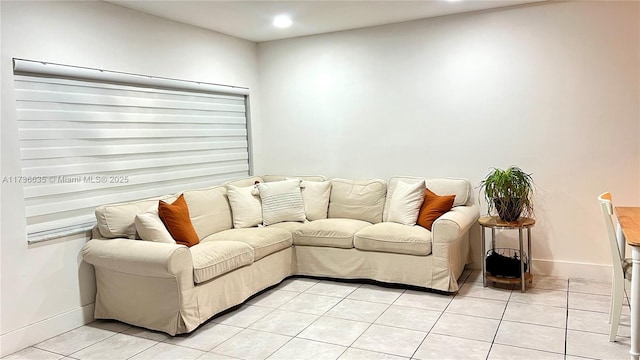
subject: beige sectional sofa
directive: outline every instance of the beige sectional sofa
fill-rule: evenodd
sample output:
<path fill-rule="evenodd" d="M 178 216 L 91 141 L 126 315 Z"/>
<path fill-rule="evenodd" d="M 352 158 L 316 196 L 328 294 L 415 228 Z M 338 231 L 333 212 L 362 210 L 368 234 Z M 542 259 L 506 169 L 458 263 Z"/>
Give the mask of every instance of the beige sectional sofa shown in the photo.
<path fill-rule="evenodd" d="M 458 291 L 457 280 L 469 258 L 469 228 L 478 220 L 479 210 L 472 200 L 470 183 L 463 179 L 392 178 L 388 181 L 331 179 L 329 202 L 324 216 L 313 215 L 313 221 L 295 222 L 280 222 L 267 226 L 234 228 L 234 217 L 226 186 L 252 187 L 257 180 L 266 184 L 286 179 L 282 175 L 243 179 L 219 186 L 182 192 L 189 209 L 189 217 L 201 242 L 192 247 L 155 241 L 141 241 L 135 223 L 136 215 L 156 206 L 160 199 L 170 203 L 177 198 L 173 195 L 127 203 L 104 205 L 96 210 L 97 223 L 92 238 L 83 249 L 83 259 L 94 266 L 97 286 L 95 318 L 112 319 L 174 335 L 191 331 L 216 314 L 241 303 L 254 294 L 293 275 L 300 275 L 350 279 L 369 279 L 382 282 L 406 284 L 447 292 Z M 388 221 L 390 205 L 397 185 L 423 181 L 434 194 L 455 195 L 453 208 L 435 221 L 430 231 L 418 225 L 412 226 Z M 298 177 L 304 182 L 325 180 L 320 176 Z"/>

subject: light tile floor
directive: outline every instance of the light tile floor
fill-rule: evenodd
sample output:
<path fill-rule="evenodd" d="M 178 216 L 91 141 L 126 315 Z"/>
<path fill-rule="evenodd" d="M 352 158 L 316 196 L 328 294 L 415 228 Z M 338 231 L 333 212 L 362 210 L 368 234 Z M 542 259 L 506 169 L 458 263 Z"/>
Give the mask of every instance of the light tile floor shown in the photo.
<path fill-rule="evenodd" d="M 630 345 L 629 308 L 626 300 L 617 340 L 614 344 L 608 341 L 608 317 L 610 284 L 580 279 L 561 279 L 534 275 L 534 282 L 524 294 L 517 290 L 493 287 L 483 288 L 480 272 L 465 271 L 459 281 L 462 286 L 457 294 L 450 295 L 374 285 L 303 278 L 293 278 L 251 299 L 236 310 L 214 318 L 190 334 L 173 337 L 113 321 L 96 321 L 50 339 L 8 356 L 2 359 L 137 359 L 314 359 L 484 359 L 562 359 L 567 360 L 590 359 L 627 359 Z"/>

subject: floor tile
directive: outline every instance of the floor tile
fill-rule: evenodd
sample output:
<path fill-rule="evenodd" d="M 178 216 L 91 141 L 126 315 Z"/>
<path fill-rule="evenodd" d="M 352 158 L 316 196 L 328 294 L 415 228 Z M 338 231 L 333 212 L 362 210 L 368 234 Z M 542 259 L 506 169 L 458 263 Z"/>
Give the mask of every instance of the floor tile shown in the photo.
<path fill-rule="evenodd" d="M 532 288 L 523 293 L 515 290 L 511 295 L 510 301 L 538 305 L 560 307 L 567 308 L 567 292 L 563 291 L 550 290 L 544 289 Z"/>
<path fill-rule="evenodd" d="M 458 279 L 459 284 L 460 283 L 464 283 L 466 280 L 471 274 L 473 270 L 468 268 L 465 268 Z"/>
<path fill-rule="evenodd" d="M 322 317 L 308 327 L 297 336 L 302 338 L 330 343 L 345 346 L 349 346 L 368 328 L 370 324 L 366 323 L 349 320 L 326 317 Z"/>
<path fill-rule="evenodd" d="M 314 285 L 319 282 L 319 280 L 307 278 L 294 278 L 288 279 L 283 281 L 277 288 L 279 290 L 286 290 L 290 291 L 303 292 L 305 291 Z"/>
<path fill-rule="evenodd" d="M 318 319 L 319 315 L 306 314 L 277 309 L 256 322 L 249 327 L 251 329 L 274 333 L 283 335 L 294 336 L 298 334 L 316 320 Z"/>
<path fill-rule="evenodd" d="M 428 333 L 419 331 L 398 328 L 381 325 L 373 324 L 353 343 L 353 347 L 371 351 L 385 353 L 407 357 L 411 357 Z"/>
<path fill-rule="evenodd" d="M 219 354 L 217 354 L 212 352 L 208 352 L 203 355 L 196 360 L 236 360 L 240 358 Z"/>
<path fill-rule="evenodd" d="M 115 332 L 123 332 L 128 329 L 132 327 L 131 325 L 114 320 L 96 320 L 86 325 L 87 326 Z"/>
<path fill-rule="evenodd" d="M 227 340 L 242 330 L 242 328 L 215 323 L 210 322 L 193 331 L 191 334 L 184 334 L 169 338 L 165 342 L 176 345 L 188 347 L 204 351 L 209 351 L 218 345 Z"/>
<path fill-rule="evenodd" d="M 334 307 L 326 313 L 326 316 L 371 323 L 377 319 L 389 306 L 388 304 L 377 303 L 371 302 L 348 299 L 344 299 Z"/>
<path fill-rule="evenodd" d="M 469 275 L 465 281 L 465 283 L 481 283 L 483 282 L 483 278 L 482 273 L 480 270 L 473 270 Z"/>
<path fill-rule="evenodd" d="M 259 306 L 245 305 L 241 307 L 241 308 L 223 315 L 215 318 L 210 321 L 221 324 L 241 327 L 246 327 L 254 323 L 265 316 L 273 311 L 273 309 L 263 307 Z"/>
<path fill-rule="evenodd" d="M 339 358 L 339 360 L 403 360 L 409 358 L 394 355 L 381 353 L 360 349 L 352 348 L 348 348 Z"/>
<path fill-rule="evenodd" d="M 610 308 L 610 295 L 596 295 L 583 293 L 573 292 L 569 292 L 569 308 L 574 309 L 592 311 L 603 312 L 608 313 Z"/>
<path fill-rule="evenodd" d="M 487 360 L 564 360 L 564 355 L 562 354 L 548 352 L 523 348 L 516 347 L 498 344 L 494 344 L 492 347 Z"/>
<path fill-rule="evenodd" d="M 191 360 L 196 359 L 205 354 L 205 351 L 163 343 L 159 343 L 130 358 L 132 360 Z"/>
<path fill-rule="evenodd" d="M 453 299 L 453 296 L 419 291 L 407 290 L 392 304 L 407 307 L 412 307 L 430 310 L 440 311 L 444 311 Z"/>
<path fill-rule="evenodd" d="M 531 288 L 536 289 L 542 289 L 562 291 L 566 292 L 568 289 L 568 279 L 546 276 L 539 275 L 535 274 L 533 278 Z"/>
<path fill-rule="evenodd" d="M 281 306 L 280 309 L 293 311 L 311 314 L 320 315 L 324 314 L 326 312 L 341 301 L 341 298 L 303 293 Z"/>
<path fill-rule="evenodd" d="M 304 339 L 294 338 L 279 349 L 274 354 L 269 357 L 269 359 L 274 359 L 289 360 L 293 359 L 300 360 L 336 360 L 345 350 L 347 347 Z"/>
<path fill-rule="evenodd" d="M 115 335 L 95 344 L 81 350 L 70 355 L 71 357 L 82 360 L 122 360 L 127 359 L 149 348 L 158 343 L 155 341 L 128 335 L 122 334 L 117 334 Z"/>
<path fill-rule="evenodd" d="M 488 342 L 492 342 L 501 321 L 495 319 L 491 319 L 457 314 L 444 313 L 436 323 L 431 332 L 432 333 Z"/>
<path fill-rule="evenodd" d="M 570 309 L 569 308 L 567 329 L 605 334 L 610 334 L 609 314 L 600 312 L 589 311 Z M 617 336 L 630 337 L 630 315 L 622 315 L 617 333 Z"/>
<path fill-rule="evenodd" d="M 258 360 L 267 358 L 291 339 L 291 337 L 282 335 L 263 332 L 249 329 L 245 329 L 228 340 L 214 348 L 212 352 L 248 360 Z"/>
<path fill-rule="evenodd" d="M 149 330 L 147 329 L 136 327 L 131 327 L 123 332 L 123 334 L 141 337 L 151 340 L 160 341 L 164 341 L 170 337 L 168 334 L 162 332 Z"/>
<path fill-rule="evenodd" d="M 83 326 L 57 336 L 34 345 L 34 347 L 56 353 L 65 355 L 69 355 L 77 351 L 106 339 L 107 338 L 115 335 L 117 333 L 101 329 L 91 327 Z"/>
<path fill-rule="evenodd" d="M 525 323 L 564 328 L 566 327 L 567 309 L 563 308 L 540 305 L 536 305 L 513 302 L 509 302 L 503 317 L 503 320 Z"/>
<path fill-rule="evenodd" d="M 422 331 L 426 332 L 430 331 L 433 326 L 440 316 L 441 316 L 442 312 L 438 311 L 392 305 L 374 322 L 377 324 L 385 325 L 409 329 Z"/>
<path fill-rule="evenodd" d="M 624 338 L 618 337 L 616 342 L 608 342 L 608 335 L 585 332 L 573 330 L 567 330 L 567 340 L 566 351 L 567 355 L 581 356 L 583 357 L 601 359 L 629 359 L 630 338 Z"/>
<path fill-rule="evenodd" d="M 420 346 L 413 357 L 416 359 L 440 359 L 445 360 L 450 359 L 481 360 L 485 360 L 491 347 L 491 343 L 475 340 L 466 339 L 431 333 L 427 336 L 425 340 Z"/>
<path fill-rule="evenodd" d="M 387 288 L 374 285 L 366 284 L 361 286 L 351 293 L 347 298 L 358 300 L 368 301 L 382 303 L 391 304 L 403 293 L 404 289 L 399 289 Z"/>
<path fill-rule="evenodd" d="M 466 296 L 486 299 L 499 300 L 505 301 L 509 300 L 512 290 L 498 288 L 489 286 L 485 287 L 480 283 L 465 283 L 459 290 L 456 296 Z"/>
<path fill-rule="evenodd" d="M 294 298 L 300 294 L 300 292 L 289 291 L 285 290 L 270 290 L 266 292 L 249 300 L 246 304 L 254 305 L 271 308 L 277 308 Z"/>
<path fill-rule="evenodd" d="M 556 328 L 531 324 L 518 323 L 507 321 L 503 321 L 500 325 L 495 338 L 495 343 L 499 344 L 557 353 L 564 354 L 565 338 L 565 329 L 561 328 Z"/>
<path fill-rule="evenodd" d="M 603 295 L 609 296 L 612 290 L 612 286 L 611 282 L 599 282 L 587 279 L 571 278 L 569 281 L 569 292 L 577 292 L 590 294 Z"/>
<path fill-rule="evenodd" d="M 1 359 L 4 360 L 23 360 L 27 359 L 32 360 L 57 360 L 65 357 L 62 355 L 39 349 L 33 347 L 29 347 L 22 350 L 6 356 Z"/>
<path fill-rule="evenodd" d="M 445 313 L 451 313 L 474 316 L 491 318 L 494 319 L 501 319 L 503 315 L 507 303 L 504 301 L 485 299 L 461 296 L 461 297 L 456 296 L 451 302 L 445 311 Z"/>
<path fill-rule="evenodd" d="M 328 296 L 343 297 L 347 296 L 360 286 L 360 284 L 342 283 L 337 282 L 321 281 L 308 289 L 304 292 L 307 293 L 316 294 Z"/>

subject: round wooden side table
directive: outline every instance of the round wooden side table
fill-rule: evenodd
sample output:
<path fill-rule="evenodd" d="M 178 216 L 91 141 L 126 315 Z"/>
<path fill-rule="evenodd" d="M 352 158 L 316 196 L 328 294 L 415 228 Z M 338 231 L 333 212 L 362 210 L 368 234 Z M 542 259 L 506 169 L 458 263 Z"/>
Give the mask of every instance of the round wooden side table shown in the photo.
<path fill-rule="evenodd" d="M 533 278 L 531 271 L 531 261 L 529 261 L 528 268 L 526 273 L 524 267 L 525 263 L 523 251 L 524 230 L 527 229 L 527 253 L 530 260 L 531 254 L 531 229 L 535 224 L 535 219 L 524 217 L 520 217 L 517 221 L 509 222 L 504 221 L 496 216 L 483 216 L 478 221 L 481 227 L 482 257 L 482 264 L 483 284 L 485 288 L 488 280 L 498 283 L 512 284 L 512 285 L 520 283 L 522 293 L 526 290 L 525 285 L 527 282 L 531 283 Z M 495 250 L 495 229 L 518 230 L 519 234 L 519 249 L 518 247 L 520 262 L 520 277 L 512 278 L 494 276 L 486 271 L 486 243 L 485 232 L 486 228 L 491 228 L 491 249 Z"/>

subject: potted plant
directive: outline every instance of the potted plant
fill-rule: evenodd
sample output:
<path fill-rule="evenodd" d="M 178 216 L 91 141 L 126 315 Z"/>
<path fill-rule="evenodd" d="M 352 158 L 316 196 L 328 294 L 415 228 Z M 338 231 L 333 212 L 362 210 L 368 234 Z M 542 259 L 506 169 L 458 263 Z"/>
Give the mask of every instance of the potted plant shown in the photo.
<path fill-rule="evenodd" d="M 505 170 L 494 168 L 480 184 L 480 190 L 484 192 L 484 197 L 487 202 L 489 214 L 494 210 L 496 210 L 501 220 L 510 222 L 517 221 L 521 215 L 528 216 L 533 216 L 533 208 L 532 199 L 534 183 L 532 176 L 516 166 L 512 166 Z"/>

